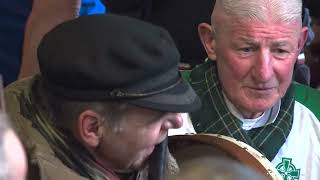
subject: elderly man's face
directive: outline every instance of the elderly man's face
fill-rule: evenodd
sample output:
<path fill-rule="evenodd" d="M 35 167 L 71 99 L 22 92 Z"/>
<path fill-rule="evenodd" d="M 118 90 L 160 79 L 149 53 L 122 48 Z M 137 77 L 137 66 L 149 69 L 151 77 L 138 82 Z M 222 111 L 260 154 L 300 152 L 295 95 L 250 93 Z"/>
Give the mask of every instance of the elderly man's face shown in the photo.
<path fill-rule="evenodd" d="M 304 39 L 305 29 L 301 30 L 299 23 L 277 23 L 269 22 L 265 23 L 257 21 L 232 21 L 227 23 L 224 28 L 217 31 L 215 39 L 213 41 L 218 69 L 218 73 L 225 93 L 229 99 L 246 118 L 254 118 L 275 104 L 285 94 L 287 89 L 291 82 L 293 70 L 297 55 L 304 43 Z"/>
<path fill-rule="evenodd" d="M 182 117 L 177 113 L 165 113 L 148 109 L 136 107 L 132 107 L 125 113 L 121 122 L 119 132 L 112 132 L 111 129 L 106 129 L 104 139 L 104 143 L 101 144 L 100 159 L 101 163 L 105 163 L 101 161 L 106 161 L 105 167 L 112 163 L 114 168 L 121 172 L 136 170 L 140 168 L 148 158 L 153 151 L 156 145 L 163 141 L 167 136 L 168 130 L 172 128 L 178 128 L 182 126 Z"/>

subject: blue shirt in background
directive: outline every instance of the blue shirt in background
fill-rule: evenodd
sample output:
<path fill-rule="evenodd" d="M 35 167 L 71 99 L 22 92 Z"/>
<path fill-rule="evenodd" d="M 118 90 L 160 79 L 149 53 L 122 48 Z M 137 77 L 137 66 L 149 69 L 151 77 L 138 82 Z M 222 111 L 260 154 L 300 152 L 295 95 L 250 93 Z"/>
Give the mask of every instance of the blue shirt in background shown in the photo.
<path fill-rule="evenodd" d="M 101 14 L 106 13 L 106 9 L 102 2 L 99 0 L 82 0 L 82 2 L 80 12 L 80 16 L 85 15 L 97 14 Z"/>

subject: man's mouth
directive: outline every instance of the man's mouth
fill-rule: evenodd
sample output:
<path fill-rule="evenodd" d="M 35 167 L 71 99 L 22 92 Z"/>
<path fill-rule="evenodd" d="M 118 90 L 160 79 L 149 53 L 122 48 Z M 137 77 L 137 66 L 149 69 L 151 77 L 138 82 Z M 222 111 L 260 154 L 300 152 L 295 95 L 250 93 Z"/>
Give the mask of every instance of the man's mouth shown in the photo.
<path fill-rule="evenodd" d="M 276 88 L 276 86 L 248 86 L 248 88 L 253 90 L 260 91 L 267 91 L 272 90 Z"/>
<path fill-rule="evenodd" d="M 273 90 L 274 88 L 273 87 L 269 88 L 260 88 L 252 87 L 254 88 L 250 88 L 257 91 L 264 91 Z"/>
<path fill-rule="evenodd" d="M 277 88 L 273 87 L 248 87 L 249 91 L 250 91 L 255 94 L 265 95 L 269 95 L 274 92 L 274 90 Z"/>

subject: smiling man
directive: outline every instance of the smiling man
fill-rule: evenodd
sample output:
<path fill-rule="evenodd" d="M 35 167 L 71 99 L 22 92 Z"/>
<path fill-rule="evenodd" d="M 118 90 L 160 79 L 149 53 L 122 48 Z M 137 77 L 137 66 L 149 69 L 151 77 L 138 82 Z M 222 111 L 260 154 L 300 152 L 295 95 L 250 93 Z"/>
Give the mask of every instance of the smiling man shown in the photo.
<path fill-rule="evenodd" d="M 302 26 L 301 18 L 302 10 L 302 0 L 217 0 L 212 15 L 211 25 L 205 23 L 199 24 L 199 34 L 209 59 L 203 64 L 194 69 L 191 74 L 192 86 L 204 102 L 201 110 L 191 114 L 193 124 L 197 132 L 202 132 L 224 134 L 245 142 L 254 147 L 266 156 L 276 167 L 283 177 L 297 179 L 315 179 L 319 178 L 320 158 L 319 148 L 320 144 L 320 123 L 311 111 L 295 100 L 292 83 L 292 75 L 295 62 L 298 55 L 305 42 L 307 34 L 307 28 Z"/>
<path fill-rule="evenodd" d="M 167 138 L 168 130 L 182 127 L 182 118 L 178 112 L 187 112 L 195 110 L 200 107 L 200 100 L 190 86 L 180 78 L 178 71 L 179 53 L 167 31 L 159 27 L 137 20 L 122 16 L 108 15 L 85 16 L 60 24 L 43 37 L 38 50 L 38 56 L 41 74 L 34 77 L 15 82 L 6 88 L 5 93 L 8 112 L 28 153 L 30 167 L 29 179 L 100 179 L 104 180 L 133 179 L 146 179 L 150 160 L 150 156 L 157 145 Z M 168 173 L 176 171 L 175 160 L 168 156 L 168 163 L 171 167 Z"/>

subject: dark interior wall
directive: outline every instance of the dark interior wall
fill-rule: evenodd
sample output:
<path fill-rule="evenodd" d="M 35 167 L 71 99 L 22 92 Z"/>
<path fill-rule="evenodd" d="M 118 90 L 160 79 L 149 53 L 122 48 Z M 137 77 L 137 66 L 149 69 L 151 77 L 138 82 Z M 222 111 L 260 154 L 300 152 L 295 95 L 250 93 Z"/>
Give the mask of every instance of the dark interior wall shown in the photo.
<path fill-rule="evenodd" d="M 316 17 L 316 18 L 320 19 L 320 1 L 318 0 L 305 0 L 305 5 L 309 8 L 310 12 L 310 14 L 312 17 Z"/>
<path fill-rule="evenodd" d="M 193 65 L 201 63 L 206 58 L 206 54 L 198 36 L 197 25 L 202 22 L 210 22 L 210 18 L 214 2 L 213 0 L 199 0 L 195 1 L 187 0 L 110 0 L 108 4 L 109 12 L 119 14 L 125 15 L 141 19 L 162 26 L 168 30 L 172 36 L 182 56 L 182 61 Z"/>

